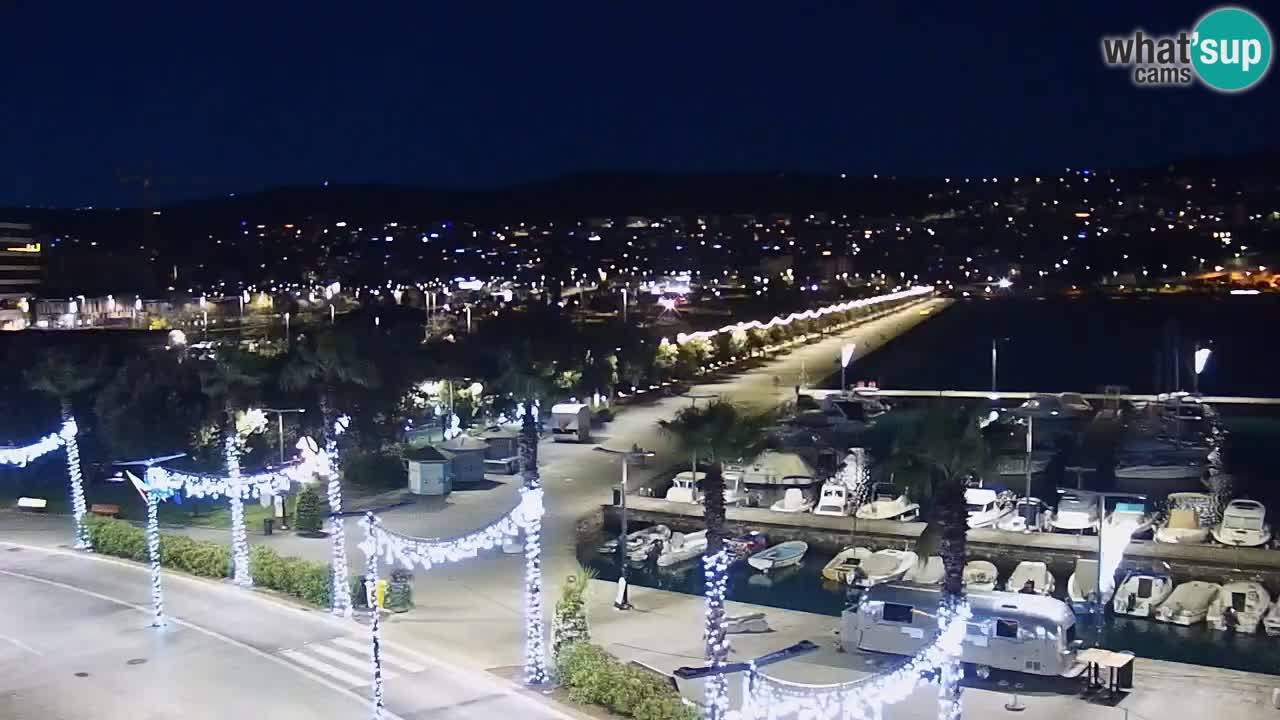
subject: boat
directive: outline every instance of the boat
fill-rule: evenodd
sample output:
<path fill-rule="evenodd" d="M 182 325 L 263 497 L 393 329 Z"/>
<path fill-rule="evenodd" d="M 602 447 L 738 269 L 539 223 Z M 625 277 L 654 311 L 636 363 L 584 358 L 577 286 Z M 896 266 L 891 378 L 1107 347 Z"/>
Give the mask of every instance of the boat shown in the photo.
<path fill-rule="evenodd" d="M 1067 595 L 1073 610 L 1077 612 L 1087 612 L 1096 607 L 1095 602 L 1100 600 L 1103 605 L 1110 602 L 1116 589 L 1112 587 L 1098 599 L 1098 560 L 1081 558 L 1077 559 L 1073 573 L 1068 579 L 1067 590 Z"/>
<path fill-rule="evenodd" d="M 1226 630 L 1231 629 L 1238 633 L 1249 634 L 1254 633 L 1270 606 L 1270 595 L 1264 586 L 1257 582 L 1249 581 L 1225 583 L 1210 603 L 1206 615 L 1206 622 L 1215 630 Z"/>
<path fill-rule="evenodd" d="M 764 490 L 783 488 L 794 488 L 809 489 L 818 483 L 816 472 L 799 454 L 780 452 L 770 450 L 764 452 L 751 463 L 739 464 L 725 464 L 724 475 L 727 486 L 749 489 Z"/>
<path fill-rule="evenodd" d="M 669 527 L 665 525 L 655 525 L 629 533 L 627 537 L 627 553 L 630 557 L 632 553 L 647 551 L 657 540 L 670 538 L 672 533 Z M 602 554 L 609 555 L 617 553 L 618 540 L 616 537 L 601 544 L 597 550 Z"/>
<path fill-rule="evenodd" d="M 1207 494 L 1187 492 L 1170 494 L 1167 499 L 1168 514 L 1165 520 L 1155 531 L 1154 538 L 1156 542 L 1175 544 L 1195 544 L 1207 542 L 1210 531 L 1210 521 L 1213 511 L 1213 497 Z"/>
<path fill-rule="evenodd" d="M 761 551 L 748 558 L 748 564 L 755 569 L 765 572 L 799 564 L 808 550 L 808 544 L 803 541 L 787 541 Z"/>
<path fill-rule="evenodd" d="M 1057 510 L 1049 524 L 1057 531 L 1081 533 L 1098 529 L 1099 518 L 1098 497 L 1095 493 L 1081 490 L 1065 490 L 1059 489 L 1060 497 Z"/>
<path fill-rule="evenodd" d="M 1090 417 L 1093 413 L 1093 407 L 1078 393 L 1065 392 L 1057 394 L 1035 394 L 1018 407 L 1009 411 L 1012 415 L 1042 419 L 1052 419 L 1056 418 L 1069 419 Z"/>
<path fill-rule="evenodd" d="M 1013 476 L 1024 477 L 1027 472 L 1028 455 L 1024 454 L 997 456 L 995 463 L 997 474 L 1003 476 Z M 1032 474 L 1039 474 L 1046 471 L 1054 456 L 1053 452 L 1038 450 L 1030 454 L 1030 469 Z"/>
<path fill-rule="evenodd" d="M 804 491 L 798 488 L 788 488 L 785 492 L 783 498 L 777 501 L 770 506 L 771 510 L 776 512 L 791 513 L 801 513 L 806 512 L 813 508 L 814 504 L 813 499 L 805 495 Z"/>
<path fill-rule="evenodd" d="M 1113 533 L 1126 533 L 1130 537 L 1134 537 L 1150 531 L 1155 520 L 1146 510 L 1145 505 L 1141 502 L 1118 502 L 1107 516 L 1103 524 L 1103 532 L 1109 536 Z"/>
<path fill-rule="evenodd" d="M 798 576 L 803 572 L 803 564 L 798 564 L 776 569 L 778 570 L 756 573 L 751 573 L 747 580 L 747 584 L 753 587 L 766 588 L 771 588 Z"/>
<path fill-rule="evenodd" d="M 1186 460 L 1155 455 L 1144 455 L 1142 456 L 1122 456 L 1117 462 L 1114 472 L 1116 479 L 1135 480 L 1193 480 L 1201 477 L 1205 469 L 1205 460 Z"/>
<path fill-rule="evenodd" d="M 1209 605 L 1222 589 L 1220 584 L 1201 581 L 1189 581 L 1176 586 L 1171 594 L 1156 610 L 1155 618 L 1162 622 L 1187 626 L 1197 624 L 1205 620 Z"/>
<path fill-rule="evenodd" d="M 931 556 L 919 560 L 903 577 L 904 582 L 920 585 L 941 585 L 945 578 L 945 567 L 941 556 Z"/>
<path fill-rule="evenodd" d="M 1053 576 L 1045 563 L 1036 561 L 1024 561 L 1019 563 L 1004 584 L 1004 591 L 1028 594 L 1049 595 L 1054 590 L 1055 584 Z"/>
<path fill-rule="evenodd" d="M 1266 508 L 1255 500 L 1237 499 L 1231 501 L 1224 510 L 1221 522 L 1212 529 L 1213 538 L 1222 544 L 1244 547 L 1256 547 L 1264 545 L 1271 540 L 1271 527 L 1265 523 Z"/>
<path fill-rule="evenodd" d="M 704 554 L 708 544 L 705 530 L 686 534 L 675 532 L 668 540 L 658 540 L 659 552 L 657 558 L 657 566 L 662 567 L 667 567 L 691 560 Z"/>
<path fill-rule="evenodd" d="M 1278 595 L 1276 601 L 1271 606 L 1267 614 L 1263 620 L 1263 628 L 1266 635 L 1273 637 L 1280 636 L 1280 595 Z"/>
<path fill-rule="evenodd" d="M 763 533 L 756 531 L 751 531 L 725 541 L 725 547 L 734 562 L 741 561 L 768 547 L 767 536 Z"/>
<path fill-rule="evenodd" d="M 684 471 L 679 473 L 673 478 L 672 485 L 666 492 L 665 499 L 670 502 L 677 502 L 691 504 L 699 504 L 703 501 L 699 485 L 705 477 L 705 473 L 701 472 Z"/>
<path fill-rule="evenodd" d="M 963 571 L 963 580 L 965 589 L 975 591 L 994 591 L 998 577 L 998 570 L 993 563 L 983 560 L 967 561 Z"/>
<path fill-rule="evenodd" d="M 1031 497 L 1022 497 L 1015 502 L 1012 513 L 998 520 L 995 527 L 1000 530 L 1011 532 L 1040 532 L 1048 530 L 1050 526 L 1049 521 L 1053 513 L 1051 508 L 1045 503 L 1037 498 Z"/>
<path fill-rule="evenodd" d="M 869 587 L 899 580 L 918 563 L 918 557 L 914 552 L 892 549 L 884 549 L 872 553 L 861 561 L 859 566 L 846 576 L 849 584 L 859 587 Z"/>
<path fill-rule="evenodd" d="M 992 526 L 1005 516 L 1012 512 L 1012 508 L 1001 502 L 999 495 L 994 489 L 986 488 L 965 488 L 965 500 L 967 508 L 969 528 L 980 528 Z"/>
<path fill-rule="evenodd" d="M 850 575 L 861 566 L 861 562 L 873 553 L 869 548 L 861 547 L 850 547 L 842 550 L 833 557 L 824 567 L 822 571 L 823 579 L 848 585 Z"/>
<path fill-rule="evenodd" d="M 1112 603 L 1112 610 L 1118 615 L 1127 615 L 1139 617 L 1153 617 L 1158 606 L 1167 600 L 1173 590 L 1173 582 L 1168 575 L 1135 572 L 1127 575 L 1116 589 Z"/>
<path fill-rule="evenodd" d="M 909 521 L 916 520 L 920 513 L 920 506 L 912 502 L 891 483 L 877 483 L 873 488 L 871 501 L 857 508 L 856 515 L 857 519 L 871 519 Z"/>
<path fill-rule="evenodd" d="M 854 508 L 850 490 L 845 484 L 837 482 L 827 482 L 822 486 L 817 504 L 813 511 L 814 515 L 821 515 L 841 517 L 850 515 Z"/>
<path fill-rule="evenodd" d="M 844 422 L 854 422 L 866 424 L 885 414 L 889 411 L 889 407 L 877 397 L 854 390 L 827 395 L 820 400 L 819 406 L 825 414 L 830 415 L 837 413 Z"/>

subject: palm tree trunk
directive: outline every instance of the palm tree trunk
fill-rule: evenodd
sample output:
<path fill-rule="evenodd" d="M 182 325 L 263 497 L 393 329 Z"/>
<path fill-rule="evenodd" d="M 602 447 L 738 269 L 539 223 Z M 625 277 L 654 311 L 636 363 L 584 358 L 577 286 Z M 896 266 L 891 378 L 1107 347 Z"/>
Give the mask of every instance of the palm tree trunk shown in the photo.
<path fill-rule="evenodd" d="M 241 476 L 239 452 L 236 435 L 234 403 L 229 399 L 225 403 L 224 448 L 225 463 L 229 484 L 229 498 L 231 517 L 232 549 L 233 559 L 233 582 L 237 585 L 244 587 L 252 586 L 253 581 L 250 573 L 247 538 L 244 515 L 243 498 L 244 489 L 239 481 Z"/>
<path fill-rule="evenodd" d="M 330 534 L 331 540 L 331 610 L 334 614 L 346 617 L 351 615 L 351 602 L 348 581 L 348 569 L 344 522 L 342 515 L 342 496 L 340 467 L 338 456 L 334 393 L 334 388 L 327 384 L 322 390 L 319 400 L 323 425 L 322 434 L 327 465 L 327 495 L 331 520 Z"/>
<path fill-rule="evenodd" d="M 81 462 L 77 436 L 69 431 L 75 424 L 69 398 L 60 398 L 60 408 L 67 459 L 69 481 L 75 530 L 74 548 L 87 551 L 92 549 L 87 528 L 84 521 L 86 513 L 86 504 L 83 486 Z"/>
<path fill-rule="evenodd" d="M 705 598 L 704 637 L 706 658 L 712 667 L 719 667 L 727 663 L 729 652 L 725 623 L 725 601 L 728 577 L 728 557 L 723 545 L 725 514 L 723 464 L 716 459 L 710 465 L 704 481 L 704 514 L 707 538 L 707 549 L 704 558 Z M 704 702 L 707 720 L 723 720 L 728 708 L 728 688 L 725 676 L 717 674 L 707 678 Z"/>
<path fill-rule="evenodd" d="M 525 681 L 529 684 L 542 684 L 548 680 L 545 653 L 545 634 L 543 616 L 541 551 L 541 523 L 539 518 L 531 521 L 524 534 L 526 563 L 525 568 Z M 540 491 L 542 487 L 537 467 L 538 434 L 534 414 L 534 403 L 527 399 L 518 447 L 524 492 Z"/>
<path fill-rule="evenodd" d="M 941 550 L 945 573 L 943 586 L 942 601 L 948 615 L 955 613 L 964 602 L 963 571 L 967 556 L 966 545 L 967 522 L 963 483 L 959 477 L 946 477 L 939 490 L 938 503 L 942 527 Z M 943 671 L 939 713 L 940 720 L 959 720 L 962 670 L 959 659 L 953 659 Z"/>

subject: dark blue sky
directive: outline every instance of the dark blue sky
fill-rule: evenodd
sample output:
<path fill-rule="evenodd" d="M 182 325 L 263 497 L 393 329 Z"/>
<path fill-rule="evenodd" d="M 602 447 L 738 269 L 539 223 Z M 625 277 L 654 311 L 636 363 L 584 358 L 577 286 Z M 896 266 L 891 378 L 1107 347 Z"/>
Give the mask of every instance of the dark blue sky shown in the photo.
<path fill-rule="evenodd" d="M 773 169 L 896 174 L 999 174 L 1069 165 L 1126 166 L 1275 147 L 1280 80 L 1274 70 L 1256 89 L 1238 96 L 1220 96 L 1202 88 L 1154 90 L 1133 88 L 1124 73 L 1101 66 L 1100 35 L 1188 28 L 1214 3 L 1031 2 L 989 3 L 809 2 L 414 2 L 92 3 L 21 0 L 0 6 L 0 203 L 137 204 L 140 194 L 117 178 L 151 171 L 159 200 L 318 181 L 379 181 L 453 187 L 481 187 L 538 179 L 584 169 L 727 170 Z"/>

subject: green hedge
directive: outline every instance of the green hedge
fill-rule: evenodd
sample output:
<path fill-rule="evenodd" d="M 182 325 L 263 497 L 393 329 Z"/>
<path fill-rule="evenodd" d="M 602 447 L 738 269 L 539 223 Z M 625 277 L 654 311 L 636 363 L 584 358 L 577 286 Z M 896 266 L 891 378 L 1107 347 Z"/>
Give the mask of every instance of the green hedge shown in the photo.
<path fill-rule="evenodd" d="M 649 672 L 626 665 L 597 646 L 584 643 L 576 643 L 561 651 L 557 668 L 559 682 L 569 689 L 569 698 L 576 702 L 602 706 L 615 713 L 638 720 L 696 720 L 701 716 L 696 709 L 684 703 L 670 685 Z"/>
<path fill-rule="evenodd" d="M 330 603 L 330 570 L 328 566 L 294 557 L 281 556 L 268 546 L 255 545 L 250 547 L 250 571 L 257 586 L 277 591 L 319 607 L 328 607 Z M 161 565 L 207 578 L 224 578 L 230 575 L 231 556 L 228 544 L 198 540 L 182 535 L 172 535 L 161 533 Z M 144 530 L 124 521 L 97 517 L 87 518 L 90 541 L 95 552 L 147 563 L 148 557 Z M 365 607 L 363 583 L 357 578 L 351 578 L 350 590 L 355 607 Z"/>

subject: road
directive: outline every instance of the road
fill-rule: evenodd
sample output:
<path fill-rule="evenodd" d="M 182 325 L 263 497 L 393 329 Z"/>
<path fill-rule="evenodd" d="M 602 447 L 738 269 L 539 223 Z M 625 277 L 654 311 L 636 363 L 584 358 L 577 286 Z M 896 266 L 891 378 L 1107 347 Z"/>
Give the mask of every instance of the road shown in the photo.
<path fill-rule="evenodd" d="M 0 616 L 0 718 L 7 720 L 139 720 L 268 717 L 277 720 L 368 717 L 368 638 L 357 625 L 288 606 L 221 583 L 166 576 L 166 607 L 171 620 L 163 630 L 150 627 L 146 568 L 59 551 L 17 547 L 0 542 L 0 603 L 7 611 Z M 449 666 L 394 645 L 384 653 L 388 717 L 411 720 L 513 717 L 549 720 L 568 717 L 494 677 Z"/>

